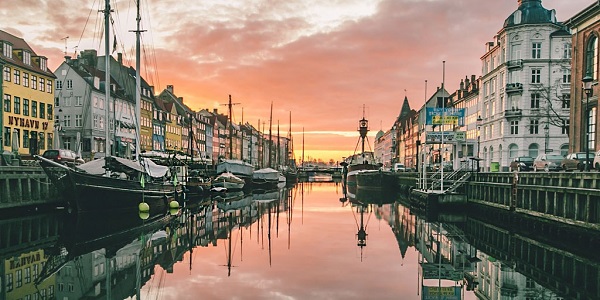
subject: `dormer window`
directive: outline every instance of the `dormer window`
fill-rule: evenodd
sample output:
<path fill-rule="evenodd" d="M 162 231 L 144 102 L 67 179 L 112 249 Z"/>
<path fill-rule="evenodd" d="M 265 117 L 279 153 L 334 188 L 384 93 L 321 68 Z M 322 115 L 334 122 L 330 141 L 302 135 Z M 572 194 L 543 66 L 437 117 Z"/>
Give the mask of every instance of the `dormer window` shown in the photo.
<path fill-rule="evenodd" d="M 5 41 L 4 43 L 3 41 L 3 55 L 8 58 L 12 58 L 12 44 L 9 43 Z"/>
<path fill-rule="evenodd" d="M 31 53 L 27 51 L 23 51 L 23 63 L 27 65 L 31 65 Z"/>
<path fill-rule="evenodd" d="M 40 57 L 40 69 L 44 71 L 47 71 L 47 58 L 44 57 Z"/>

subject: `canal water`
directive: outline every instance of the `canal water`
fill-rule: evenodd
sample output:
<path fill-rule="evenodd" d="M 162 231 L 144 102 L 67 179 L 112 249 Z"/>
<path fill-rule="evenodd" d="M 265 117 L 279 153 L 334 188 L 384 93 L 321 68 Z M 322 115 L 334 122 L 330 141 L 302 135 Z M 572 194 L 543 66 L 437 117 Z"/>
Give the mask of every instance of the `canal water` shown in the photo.
<path fill-rule="evenodd" d="M 600 259 L 596 251 L 574 250 L 556 241 L 491 220 L 491 212 L 439 214 L 433 215 L 411 210 L 408 202 L 400 196 L 365 190 L 344 191 L 341 184 L 332 182 L 307 182 L 274 191 L 232 194 L 211 198 L 189 199 L 181 209 L 159 216 L 140 215 L 136 212 L 76 215 L 61 211 L 9 218 L 0 221 L 0 254 L 3 259 L 1 299 L 333 299 L 600 299 Z"/>

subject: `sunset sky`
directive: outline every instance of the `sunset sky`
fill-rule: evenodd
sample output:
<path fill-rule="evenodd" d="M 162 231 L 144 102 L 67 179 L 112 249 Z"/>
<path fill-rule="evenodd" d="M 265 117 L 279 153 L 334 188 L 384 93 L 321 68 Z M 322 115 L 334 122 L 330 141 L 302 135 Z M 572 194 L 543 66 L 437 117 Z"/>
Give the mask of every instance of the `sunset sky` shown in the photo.
<path fill-rule="evenodd" d="M 142 74 L 158 93 L 168 85 L 173 84 L 176 95 L 184 98 L 184 102 L 193 109 L 218 109 L 225 113 L 229 93 L 238 105 L 234 106 L 234 122 L 246 121 L 258 128 L 259 120 L 268 128 L 270 102 L 273 102 L 273 131 L 279 121 L 281 135 L 287 135 L 290 110 L 296 158 L 302 155 L 304 130 L 304 157 L 338 160 L 353 153 L 357 145 L 357 126 L 365 105 L 365 116 L 370 122 L 370 141 L 372 149 L 375 132 L 388 130 L 399 113 L 403 99 L 407 95 L 412 109 L 418 109 L 443 81 L 442 61 L 446 61 L 445 84 L 449 92 L 456 90 L 461 79 L 472 74 L 481 76 L 480 58 L 484 53 L 484 46 L 502 27 L 504 21 L 518 6 L 517 0 L 293 0 L 282 1 L 262 0 L 215 0 L 193 1 L 167 0 L 142 0 L 142 29 L 147 30 L 143 35 Z M 52 71 L 64 60 L 65 45 L 69 56 L 86 49 L 95 49 L 104 56 L 102 12 L 104 0 L 0 0 L 0 29 L 25 39 L 37 54 L 47 56 Z M 130 31 L 135 29 L 135 4 L 133 0 L 112 0 L 113 22 L 118 44 L 115 52 L 123 52 L 125 61 L 135 66 L 135 36 Z M 564 21 L 593 3 L 592 0 L 542 0 L 544 7 L 556 10 L 558 20 Z M 425 79 L 429 83 L 425 92 Z"/>

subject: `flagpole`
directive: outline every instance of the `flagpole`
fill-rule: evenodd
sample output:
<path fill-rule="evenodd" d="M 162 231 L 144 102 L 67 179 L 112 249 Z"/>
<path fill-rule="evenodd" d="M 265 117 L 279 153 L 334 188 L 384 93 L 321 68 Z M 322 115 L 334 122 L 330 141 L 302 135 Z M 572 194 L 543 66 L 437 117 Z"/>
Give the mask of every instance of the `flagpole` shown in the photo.
<path fill-rule="evenodd" d="M 442 111 L 441 138 L 441 146 L 440 150 L 441 164 L 441 179 L 440 192 L 443 193 L 444 189 L 444 158 L 443 154 L 445 145 L 444 144 L 444 134 L 445 134 L 444 130 L 445 118 L 445 86 L 444 88 L 445 82 L 445 61 L 443 61 L 443 68 L 442 93 Z"/>

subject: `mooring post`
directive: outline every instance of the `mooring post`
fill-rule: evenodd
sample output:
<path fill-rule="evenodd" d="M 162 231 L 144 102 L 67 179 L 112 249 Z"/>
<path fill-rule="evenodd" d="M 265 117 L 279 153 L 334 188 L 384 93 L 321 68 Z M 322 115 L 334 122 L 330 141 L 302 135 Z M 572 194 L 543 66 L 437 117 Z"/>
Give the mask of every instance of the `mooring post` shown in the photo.
<path fill-rule="evenodd" d="M 518 171 L 515 170 L 513 173 L 512 188 L 512 192 L 510 204 L 510 211 L 515 211 L 516 209 L 517 193 L 518 175 Z"/>

